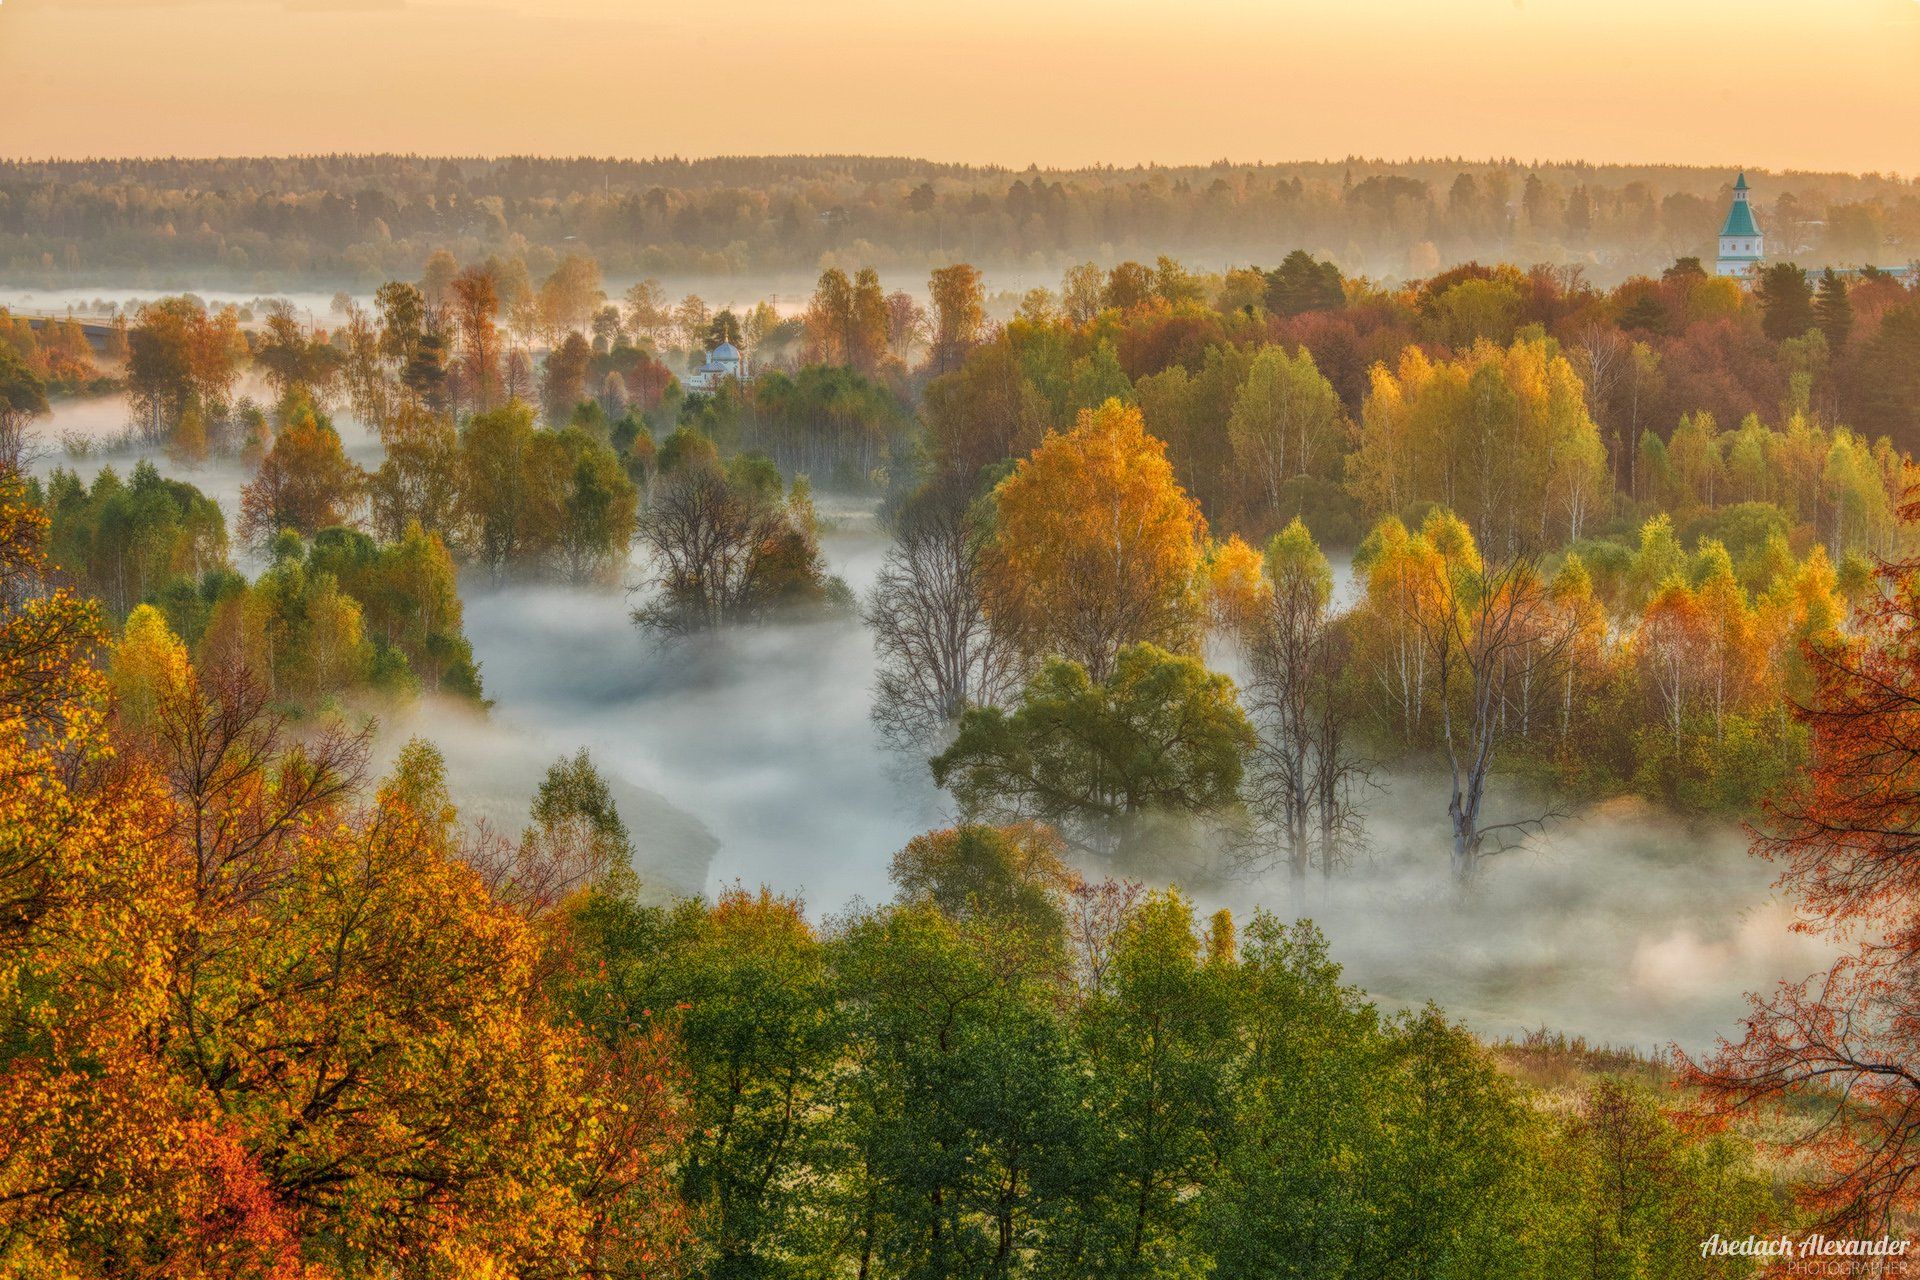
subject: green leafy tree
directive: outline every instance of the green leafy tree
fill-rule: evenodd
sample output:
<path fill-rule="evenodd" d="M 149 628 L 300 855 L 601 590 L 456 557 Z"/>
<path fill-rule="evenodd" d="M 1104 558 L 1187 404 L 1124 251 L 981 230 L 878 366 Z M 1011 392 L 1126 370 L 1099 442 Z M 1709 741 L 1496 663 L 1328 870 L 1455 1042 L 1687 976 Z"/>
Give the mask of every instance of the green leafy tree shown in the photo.
<path fill-rule="evenodd" d="M 49 549 L 53 562 L 70 575 L 81 590 L 100 599 L 114 618 L 123 618 L 142 601 L 158 601 L 175 583 L 193 582 L 228 565 L 228 537 L 219 505 L 188 483 L 163 478 L 151 462 L 140 462 L 126 482 L 110 467 L 101 469 L 86 488 L 71 472 L 56 471 L 48 484 L 47 506 L 51 519 Z"/>
<path fill-rule="evenodd" d="M 1197 659 L 1171 654 L 1148 643 L 1121 648 L 1108 681 L 1095 683 L 1078 663 L 1052 658 L 1029 682 L 1017 709 L 975 708 L 964 713 L 954 744 L 930 762 L 936 783 L 951 790 L 966 812 L 1010 814 L 1057 824 L 1102 848 L 1130 833 L 1133 818 L 1209 814 L 1234 803 L 1254 733 L 1235 698 L 1231 679 L 1208 671 Z"/>
<path fill-rule="evenodd" d="M 1341 984 L 1339 967 L 1328 960 L 1326 942 L 1308 923 L 1286 926 L 1263 912 L 1249 926 L 1232 993 L 1245 1048 L 1233 1065 L 1230 1081 L 1234 1122 L 1222 1138 L 1219 1170 L 1204 1192 L 1200 1207 L 1216 1264 L 1224 1273 L 1299 1278 L 1360 1273 L 1377 1222 L 1370 1194 L 1379 1184 L 1369 1172 L 1385 1146 L 1380 1128 L 1385 1095 L 1386 1042 L 1378 1015 L 1357 990 Z"/>
<path fill-rule="evenodd" d="M 570 427 L 559 434 L 557 443 L 571 461 L 563 476 L 564 491 L 560 503 L 557 549 L 562 571 L 573 582 L 601 581 L 615 576 L 624 565 L 637 527 L 639 493 L 625 466 L 609 447 L 579 427 Z"/>
<path fill-rule="evenodd" d="M 1191 904 L 1176 891 L 1150 896 L 1131 914 L 1116 943 L 1107 982 L 1089 998 L 1079 1032 L 1089 1066 L 1095 1133 L 1087 1158 L 1094 1168 L 1083 1273 L 1120 1276 L 1181 1274 L 1195 1268 L 1206 1247 L 1200 1236 L 1200 1198 L 1214 1175 L 1214 1152 L 1234 1127 L 1229 1081 L 1239 1045 L 1234 1014 L 1232 959 L 1222 938 L 1205 954 L 1195 930 Z"/>
<path fill-rule="evenodd" d="M 923 1277 L 1007 1276 L 1049 1269 L 1035 1263 L 1057 1244 L 1053 1225 L 1078 1189 L 1070 1177 L 1086 1140 L 1080 1064 L 1055 1012 L 1054 989 L 1043 979 L 1043 956 L 1022 932 L 962 926 L 926 905 L 893 907 L 855 920 L 836 945 L 835 964 L 848 1012 L 852 1070 L 841 1094 L 850 1172 L 840 1234 L 848 1272 Z"/>
<path fill-rule="evenodd" d="M 1043 825 L 1022 823 L 996 827 L 970 824 L 918 836 L 894 856 L 889 873 L 903 904 L 931 904 L 952 920 L 1017 929 L 1036 939 L 1058 945 L 1064 944 L 1066 924 L 1062 901 L 1081 881 L 1064 860 L 1059 837 Z"/>
<path fill-rule="evenodd" d="M 1269 526 L 1299 512 L 1286 509 L 1290 485 L 1306 477 L 1331 479 L 1342 455 L 1349 425 L 1338 395 L 1316 367 L 1309 351 L 1291 355 L 1280 345 L 1268 345 L 1257 353 L 1233 402 L 1227 429 L 1235 467 L 1242 481 L 1242 501 L 1255 527 Z"/>
<path fill-rule="evenodd" d="M 529 551 L 527 543 L 538 538 L 539 508 L 548 497 L 542 477 L 532 470 L 535 446 L 532 408 L 518 401 L 472 416 L 460 432 L 458 467 L 461 511 L 472 536 L 472 553 L 494 579 L 498 580 Z"/>
<path fill-rule="evenodd" d="M 31 419 L 46 415 L 49 411 L 44 383 L 10 346 L 0 342 L 0 465 L 12 469 L 21 468 L 26 450 L 26 426 Z"/>

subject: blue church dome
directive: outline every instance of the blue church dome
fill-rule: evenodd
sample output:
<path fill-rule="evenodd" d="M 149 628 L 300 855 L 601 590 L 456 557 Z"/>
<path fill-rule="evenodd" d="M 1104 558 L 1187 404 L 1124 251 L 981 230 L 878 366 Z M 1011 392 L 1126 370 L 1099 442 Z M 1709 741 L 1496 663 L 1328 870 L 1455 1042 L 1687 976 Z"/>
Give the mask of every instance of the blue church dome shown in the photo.
<path fill-rule="evenodd" d="M 709 360 L 716 362 L 731 360 L 738 361 L 740 353 L 737 348 L 729 342 L 723 342 L 709 353 Z"/>

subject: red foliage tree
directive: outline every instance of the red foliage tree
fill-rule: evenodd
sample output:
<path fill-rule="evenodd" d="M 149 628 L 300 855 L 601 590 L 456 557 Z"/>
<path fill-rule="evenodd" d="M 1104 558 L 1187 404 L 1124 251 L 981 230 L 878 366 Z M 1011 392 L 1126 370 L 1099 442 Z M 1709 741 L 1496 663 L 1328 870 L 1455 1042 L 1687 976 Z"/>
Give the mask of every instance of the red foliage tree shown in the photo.
<path fill-rule="evenodd" d="M 1159 311 L 1142 316 L 1123 330 L 1119 339 L 1117 354 L 1122 367 L 1131 379 L 1137 380 L 1178 364 L 1195 373 L 1203 366 L 1207 348 L 1225 343 L 1225 331 L 1216 313 L 1192 309 Z"/>
<path fill-rule="evenodd" d="M 1811 731 L 1813 764 L 1797 788 L 1771 805 L 1754 851 L 1784 865 L 1778 886 L 1796 896 L 1803 913 L 1798 927 L 1848 948 L 1828 971 L 1751 998 L 1740 1041 L 1724 1041 L 1705 1063 L 1684 1062 L 1687 1077 L 1721 1115 L 1793 1101 L 1819 1116 L 1800 1142 L 1821 1171 L 1806 1194 L 1828 1223 L 1883 1231 L 1894 1217 L 1920 1204 L 1920 960 L 1920 560 L 1882 566 L 1882 591 L 1851 632 L 1810 648 L 1813 693 L 1795 712 Z M 1920 517 L 1920 503 L 1902 513 L 1910 520 Z"/>
<path fill-rule="evenodd" d="M 1776 421 L 1788 388 L 1787 372 L 1776 359 L 1776 352 L 1749 317 L 1721 317 L 1689 325 L 1684 332 L 1668 341 L 1662 349 L 1662 367 L 1666 374 L 1666 397 L 1654 419 L 1666 435 L 1684 414 L 1706 409 L 1731 430 L 1749 414 Z"/>

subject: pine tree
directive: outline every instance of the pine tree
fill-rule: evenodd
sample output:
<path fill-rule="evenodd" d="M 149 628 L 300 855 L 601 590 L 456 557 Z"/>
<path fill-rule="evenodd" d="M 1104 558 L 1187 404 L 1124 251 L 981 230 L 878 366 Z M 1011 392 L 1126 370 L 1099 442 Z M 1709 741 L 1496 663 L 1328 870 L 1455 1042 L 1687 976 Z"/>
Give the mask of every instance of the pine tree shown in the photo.
<path fill-rule="evenodd" d="M 1843 349 L 1850 334 L 1853 322 L 1853 312 L 1845 283 L 1830 266 L 1822 274 L 1813 307 L 1818 319 L 1818 325 L 1827 338 L 1830 349 L 1836 353 Z"/>
<path fill-rule="evenodd" d="M 1764 309 L 1763 329 L 1767 337 L 1779 342 L 1798 337 L 1817 325 L 1812 291 L 1801 268 L 1792 263 L 1780 263 L 1765 267 L 1761 273 L 1758 295 Z"/>

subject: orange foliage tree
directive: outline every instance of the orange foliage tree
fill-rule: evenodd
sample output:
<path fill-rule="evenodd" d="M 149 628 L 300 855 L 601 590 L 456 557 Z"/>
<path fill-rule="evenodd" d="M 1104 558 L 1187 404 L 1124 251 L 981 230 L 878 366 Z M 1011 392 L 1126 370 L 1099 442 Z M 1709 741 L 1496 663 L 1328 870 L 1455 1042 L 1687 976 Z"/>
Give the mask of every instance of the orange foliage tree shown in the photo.
<path fill-rule="evenodd" d="M 1676 577 L 1660 588 L 1646 605 L 1631 645 L 1661 722 L 1666 725 L 1677 748 L 1690 718 L 1702 718 L 1711 724 L 1716 741 L 1723 739 L 1728 716 L 1769 704 L 1774 694 L 1764 630 L 1738 582 L 1724 548 L 1715 543 L 1704 553 L 1704 579 L 1697 588 Z"/>
<path fill-rule="evenodd" d="M 1813 764 L 1796 786 L 1771 806 L 1755 851 L 1784 865 L 1779 885 L 1799 898 L 1802 928 L 1847 947 L 1828 971 L 1754 997 L 1739 1042 L 1723 1041 L 1707 1061 L 1686 1063 L 1688 1075 L 1721 1114 L 1795 1100 L 1795 1115 L 1818 1117 L 1802 1141 L 1824 1172 L 1808 1194 L 1828 1222 L 1868 1232 L 1885 1230 L 1896 1217 L 1920 1205 L 1920 901 L 1920 562 L 1883 565 L 1880 592 L 1844 637 L 1830 632 L 1807 645 L 1811 692 L 1795 710 L 1811 733 Z"/>
<path fill-rule="evenodd" d="M 656 1035 L 605 1047 L 550 1008 L 545 925 L 495 899 L 463 856 L 437 769 L 417 751 L 369 800 L 359 795 L 364 740 L 323 730 L 291 743 L 244 667 L 197 672 L 156 618 L 124 639 L 126 715 L 112 715 L 113 689 L 93 659 L 106 642 L 94 607 L 48 585 L 39 553 L 45 523 L 11 475 L 0 492 L 0 1018 L 0 1268 L 11 1274 L 301 1277 L 354 1273 L 667 1275 L 676 1271 L 683 1226 L 670 1175 L 681 1129 L 670 1046 Z"/>
<path fill-rule="evenodd" d="M 344 453 L 337 431 L 306 402 L 297 398 L 287 407 L 286 420 L 261 462 L 257 477 L 242 489 L 239 531 L 248 542 L 264 547 L 281 531 L 290 529 L 309 536 L 323 528 L 346 523 L 353 513 L 367 477 Z"/>
<path fill-rule="evenodd" d="M 1177 652 L 1194 649 L 1203 619 L 1199 582 L 1206 520 L 1177 482 L 1161 441 L 1148 434 L 1138 410 L 1111 399 L 1097 409 L 1083 411 L 1073 431 L 1050 434 L 998 489 L 995 537 L 983 567 L 983 596 L 990 616 L 1022 638 L 1029 652 L 1058 654 L 1082 665 L 1096 682 L 1107 678 L 1122 647 L 1146 641 Z"/>

